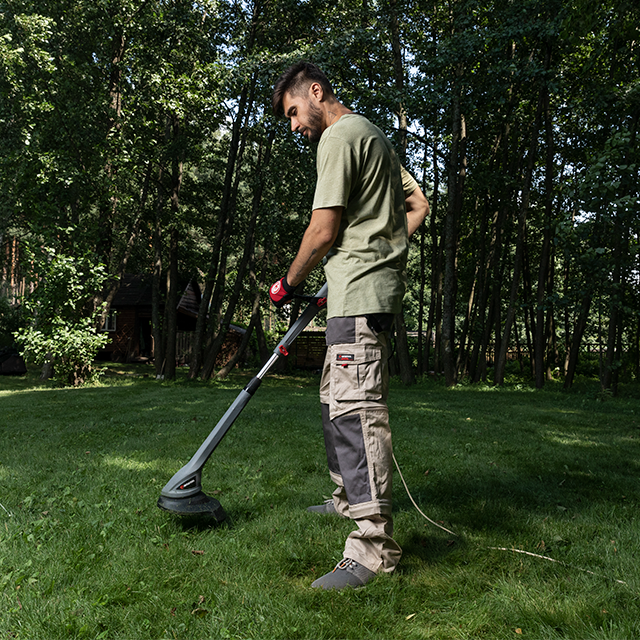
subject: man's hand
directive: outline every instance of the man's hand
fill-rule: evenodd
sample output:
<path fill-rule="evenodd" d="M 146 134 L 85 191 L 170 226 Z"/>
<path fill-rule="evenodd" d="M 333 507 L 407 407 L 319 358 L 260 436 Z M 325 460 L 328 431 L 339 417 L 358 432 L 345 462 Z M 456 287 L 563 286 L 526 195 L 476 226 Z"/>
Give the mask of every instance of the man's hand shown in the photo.
<path fill-rule="evenodd" d="M 280 308 L 289 302 L 290 302 L 294 295 L 295 287 L 289 286 L 286 276 L 275 282 L 270 288 L 269 293 L 272 302 L 276 308 Z"/>

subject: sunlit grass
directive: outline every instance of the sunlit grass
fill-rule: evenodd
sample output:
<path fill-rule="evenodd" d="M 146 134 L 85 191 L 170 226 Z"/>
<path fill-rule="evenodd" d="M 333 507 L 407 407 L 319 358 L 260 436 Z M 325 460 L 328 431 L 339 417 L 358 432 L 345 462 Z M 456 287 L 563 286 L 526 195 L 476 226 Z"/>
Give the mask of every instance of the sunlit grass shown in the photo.
<path fill-rule="evenodd" d="M 219 528 L 181 520 L 156 508 L 162 485 L 189 459 L 250 377 L 246 372 L 219 383 L 159 382 L 145 367 L 114 369 L 98 385 L 80 389 L 60 389 L 32 378 L 0 380 L 0 638 L 441 638 L 631 638 L 640 636 L 638 557 L 640 550 L 640 396 L 629 386 L 621 398 L 601 400 L 596 384 L 569 395 L 559 391 L 463 386 L 448 390 L 438 381 L 425 380 L 409 390 L 393 381 L 390 402 L 395 454 L 415 500 L 428 516 L 457 534 L 451 535 L 426 522 L 413 507 L 396 474 L 394 488 L 396 536 L 405 553 L 394 576 L 381 576 L 363 590 L 320 594 L 308 586 L 339 559 L 351 522 L 311 516 L 304 509 L 331 494 L 319 421 L 316 375 L 269 376 L 209 461 L 203 472 L 203 489 L 221 501 L 230 520 Z"/>

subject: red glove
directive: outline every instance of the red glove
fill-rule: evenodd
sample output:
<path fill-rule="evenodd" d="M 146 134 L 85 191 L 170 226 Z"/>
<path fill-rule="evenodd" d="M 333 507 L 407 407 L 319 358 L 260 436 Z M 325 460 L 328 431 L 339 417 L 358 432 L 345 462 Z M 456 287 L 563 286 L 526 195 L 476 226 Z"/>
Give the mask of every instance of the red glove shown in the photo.
<path fill-rule="evenodd" d="M 280 308 L 289 302 L 294 296 L 295 287 L 290 286 L 287 281 L 285 276 L 273 284 L 269 290 L 269 294 L 272 302 L 276 308 Z"/>

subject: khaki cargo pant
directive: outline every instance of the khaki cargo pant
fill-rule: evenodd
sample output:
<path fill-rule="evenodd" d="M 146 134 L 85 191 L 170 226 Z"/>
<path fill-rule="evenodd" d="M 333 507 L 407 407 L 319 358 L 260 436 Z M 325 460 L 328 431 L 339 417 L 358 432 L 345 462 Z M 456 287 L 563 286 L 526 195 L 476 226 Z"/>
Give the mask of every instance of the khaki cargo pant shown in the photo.
<path fill-rule="evenodd" d="M 330 318 L 327 322 L 327 351 L 320 388 L 323 427 L 330 477 L 337 487 L 332 496 L 337 512 L 354 520 L 359 528 L 348 536 L 343 557 L 351 558 L 375 572 L 392 572 L 399 561 L 402 553 L 398 544 L 393 540 L 392 499 L 392 446 L 386 401 L 388 393 L 387 334 L 394 316 L 386 314 L 375 316 Z"/>

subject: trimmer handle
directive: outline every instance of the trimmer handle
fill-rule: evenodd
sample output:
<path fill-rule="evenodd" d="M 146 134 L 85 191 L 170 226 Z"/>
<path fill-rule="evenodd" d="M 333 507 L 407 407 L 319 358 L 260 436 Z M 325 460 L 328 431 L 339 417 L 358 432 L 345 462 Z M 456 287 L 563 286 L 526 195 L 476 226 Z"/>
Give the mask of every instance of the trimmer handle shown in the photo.
<path fill-rule="evenodd" d="M 303 296 L 309 300 L 309 304 L 288 331 L 274 350 L 274 353 L 278 355 L 288 355 L 288 349 L 299 335 L 308 325 L 315 316 L 326 306 L 328 289 L 326 282 L 317 293 L 312 297 Z"/>

